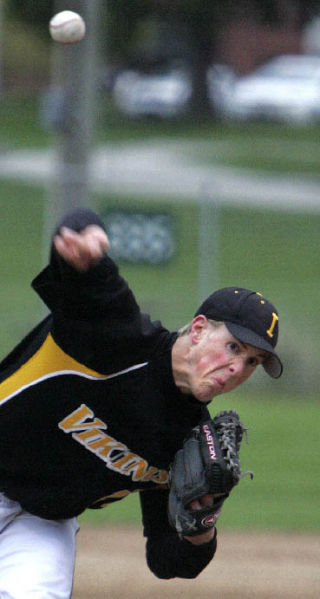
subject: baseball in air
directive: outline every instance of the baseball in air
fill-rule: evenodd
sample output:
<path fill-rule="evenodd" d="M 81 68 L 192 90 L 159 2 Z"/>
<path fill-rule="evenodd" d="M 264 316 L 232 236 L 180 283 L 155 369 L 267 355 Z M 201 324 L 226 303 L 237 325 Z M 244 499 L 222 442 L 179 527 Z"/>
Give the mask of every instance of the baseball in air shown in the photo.
<path fill-rule="evenodd" d="M 66 10 L 56 14 L 50 21 L 49 26 L 50 35 L 54 41 L 63 44 L 70 44 L 78 42 L 82 40 L 85 34 L 86 28 L 83 18 L 77 12 Z"/>

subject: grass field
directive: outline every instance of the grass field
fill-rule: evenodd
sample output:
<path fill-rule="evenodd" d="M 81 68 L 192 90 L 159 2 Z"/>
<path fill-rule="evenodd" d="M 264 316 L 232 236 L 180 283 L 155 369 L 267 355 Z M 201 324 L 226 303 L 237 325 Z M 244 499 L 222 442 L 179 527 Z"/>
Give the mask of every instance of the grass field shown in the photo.
<path fill-rule="evenodd" d="M 264 374 L 257 376 L 258 384 L 248 384 L 246 393 L 235 393 L 213 404 L 213 413 L 226 408 L 238 409 L 243 421 L 250 429 L 250 443 L 242 449 L 242 468 L 255 470 L 255 479 L 244 478 L 226 503 L 220 521 L 224 528 L 319 531 L 320 522 L 318 514 L 319 482 L 316 477 L 320 444 L 318 431 L 319 413 L 318 372 L 320 342 L 319 241 L 320 215 L 298 215 L 264 210 L 232 209 L 226 205 L 220 212 L 219 269 L 213 265 L 209 283 L 221 286 L 237 284 L 264 292 L 279 307 L 281 324 L 280 350 L 285 366 L 285 374 L 279 382 L 270 381 Z M 166 136 L 199 140 L 199 148 L 194 154 L 194 161 L 227 163 L 253 168 L 260 168 L 318 175 L 320 170 L 319 132 L 311 129 L 292 130 L 263 125 L 239 126 L 173 124 L 164 127 L 162 123 L 146 123 L 142 133 L 140 123 L 112 123 L 107 112 L 101 114 L 104 124 L 100 131 L 98 141 L 119 141 L 129 138 Z M 4 355 L 44 314 L 43 306 L 30 288 L 30 282 L 45 262 L 42 228 L 47 197 L 44 189 L 0 180 L 0 239 L 2 260 L 0 302 L 2 321 L 0 344 L 0 355 Z M 168 211 L 173 216 L 177 247 L 175 256 L 162 267 L 121 264 L 122 272 L 132 286 L 141 305 L 155 319 L 160 317 L 167 327 L 176 328 L 187 321 L 198 304 L 198 210 L 196 204 L 180 205 L 153 198 L 152 205 L 138 197 L 97 195 L 92 200 L 92 206 L 102 214 L 114 206 Z M 4 98 L 0 115 L 0 144 L 1 148 L 40 147 L 50 144 L 50 135 L 41 128 L 37 120 L 37 106 L 34 99 L 16 99 Z M 88 511 L 80 520 L 97 523 L 115 521 L 135 522 L 140 519 L 137 493 L 118 504 L 100 511 Z"/>

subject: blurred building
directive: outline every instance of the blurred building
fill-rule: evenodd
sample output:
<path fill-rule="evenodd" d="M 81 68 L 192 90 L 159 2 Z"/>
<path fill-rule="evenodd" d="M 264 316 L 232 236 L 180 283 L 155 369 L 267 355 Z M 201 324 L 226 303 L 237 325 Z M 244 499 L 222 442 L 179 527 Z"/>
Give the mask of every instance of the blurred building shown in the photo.
<path fill-rule="evenodd" d="M 270 58 L 279 54 L 298 54 L 303 51 L 303 28 L 297 25 L 296 20 L 291 20 L 288 15 L 288 21 L 280 25 L 261 24 L 250 20 L 234 21 L 224 26 L 220 31 L 216 44 L 216 61 L 230 65 L 238 74 L 242 75 L 250 72 Z"/>

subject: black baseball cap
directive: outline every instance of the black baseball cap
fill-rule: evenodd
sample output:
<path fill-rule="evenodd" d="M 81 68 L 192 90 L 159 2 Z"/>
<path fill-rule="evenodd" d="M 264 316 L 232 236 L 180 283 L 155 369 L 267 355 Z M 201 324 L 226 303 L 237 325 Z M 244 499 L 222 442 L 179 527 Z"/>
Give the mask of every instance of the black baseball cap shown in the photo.
<path fill-rule="evenodd" d="M 281 361 L 275 350 L 278 338 L 279 324 L 279 319 L 277 311 L 273 304 L 263 297 L 261 293 L 238 287 L 227 287 L 218 290 L 212 294 L 204 301 L 196 312 L 195 316 L 201 314 L 210 319 L 224 322 L 230 333 L 240 341 L 266 351 L 270 354 L 263 363 L 264 370 L 273 378 L 278 378 L 282 375 L 283 367 Z"/>

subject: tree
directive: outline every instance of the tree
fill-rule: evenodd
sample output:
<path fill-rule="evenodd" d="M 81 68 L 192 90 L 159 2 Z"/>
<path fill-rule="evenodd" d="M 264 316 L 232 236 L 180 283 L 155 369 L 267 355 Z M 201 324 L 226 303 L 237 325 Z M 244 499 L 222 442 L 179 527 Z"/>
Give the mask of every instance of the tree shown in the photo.
<path fill-rule="evenodd" d="M 54 0 L 47 0 L 44 2 L 36 2 L 33 0 L 7 0 L 5 6 L 6 14 L 11 17 L 29 24 L 40 32 L 44 29 L 47 33 L 47 25 L 54 12 Z"/>

